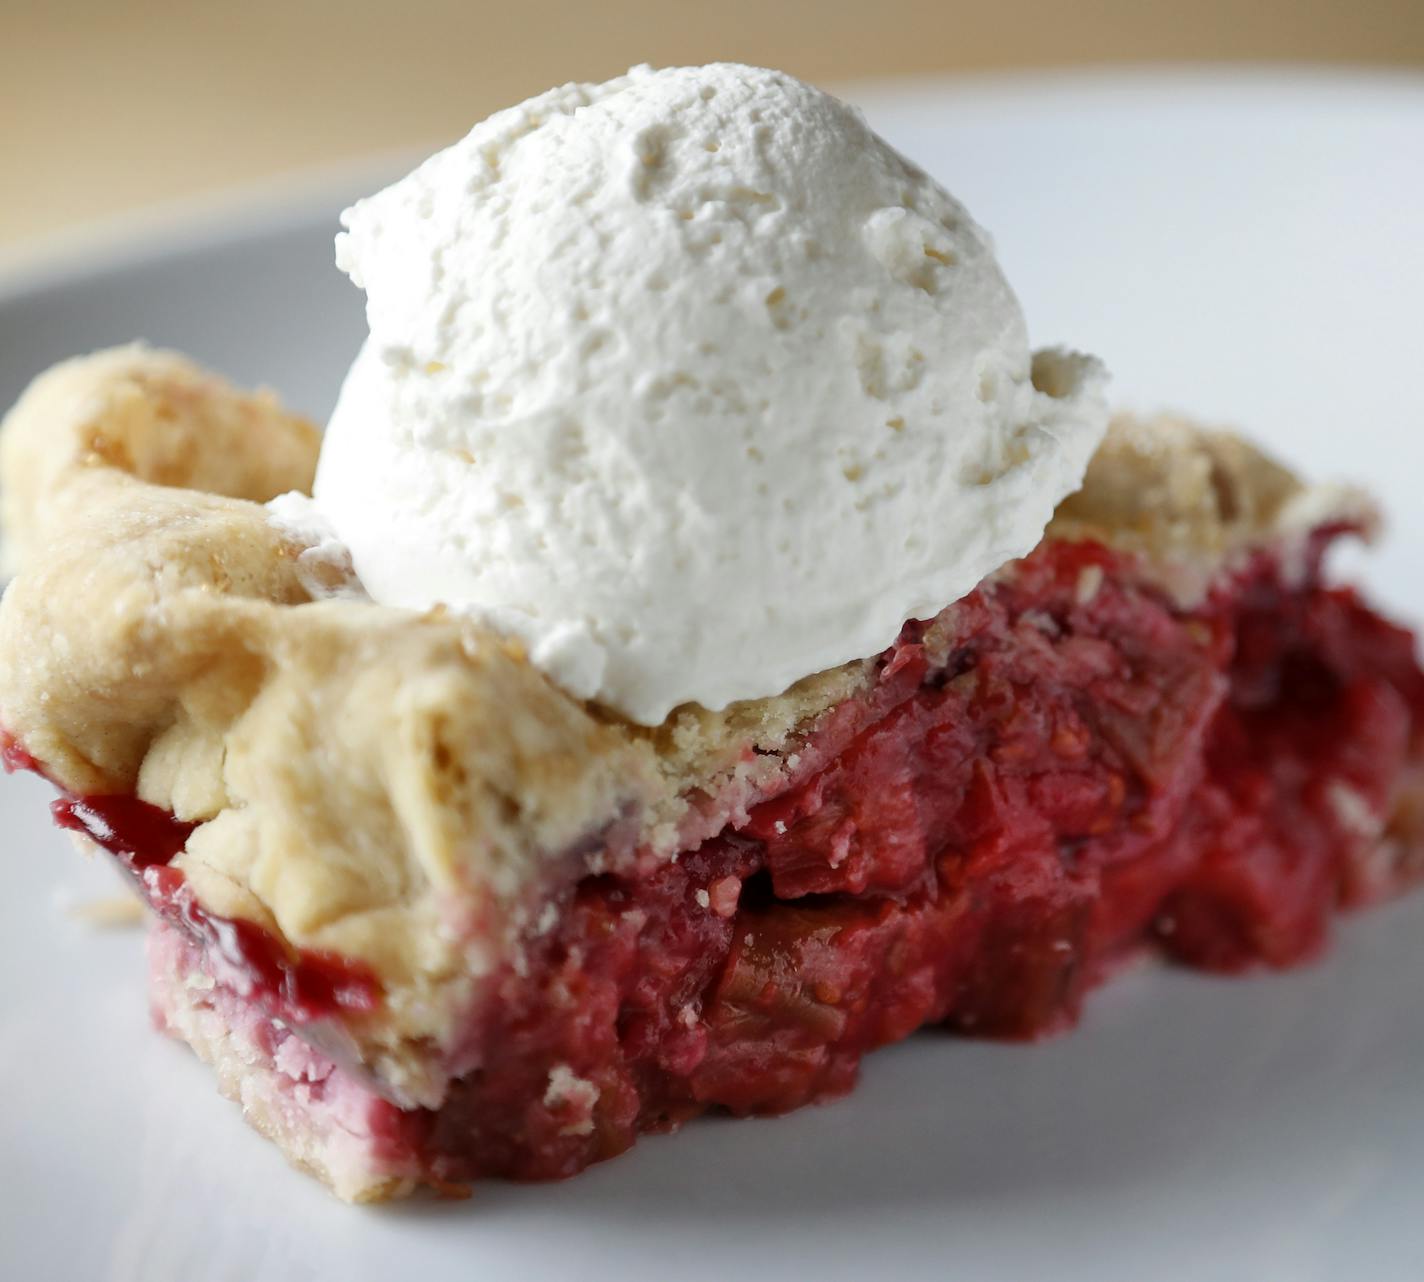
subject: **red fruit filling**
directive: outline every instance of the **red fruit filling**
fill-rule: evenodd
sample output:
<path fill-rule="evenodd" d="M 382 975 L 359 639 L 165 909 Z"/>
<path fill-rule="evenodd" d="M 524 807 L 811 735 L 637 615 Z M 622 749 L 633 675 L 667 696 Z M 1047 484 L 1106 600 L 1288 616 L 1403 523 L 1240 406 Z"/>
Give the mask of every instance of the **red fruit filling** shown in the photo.
<path fill-rule="evenodd" d="M 481 1067 L 456 1081 L 440 1111 L 406 1113 L 371 1095 L 368 1120 L 385 1156 L 447 1182 L 491 1174 L 530 1179 L 566 1176 L 711 1106 L 741 1113 L 782 1111 L 849 1090 L 864 1052 L 932 1023 L 998 1036 L 1029 1037 L 1072 1024 L 1085 994 L 1126 954 L 1149 944 L 1181 962 L 1221 970 L 1290 965 L 1319 951 L 1334 908 L 1378 898 L 1414 877 L 1424 849 L 1424 683 L 1411 636 L 1314 575 L 1325 536 L 1319 537 L 1306 581 L 1287 583 L 1264 555 L 1187 613 L 1135 579 L 1132 560 L 1092 545 L 1047 543 L 1008 576 L 959 603 L 949 653 L 929 654 L 924 625 L 910 624 L 880 663 L 879 716 L 814 775 L 755 808 L 747 821 L 643 877 L 591 876 L 567 892 L 554 930 L 528 939 L 523 963 L 504 972 L 466 1044 L 482 1049 Z M 292 973 L 197 926 L 220 983 L 238 977 L 282 1019 L 292 1012 L 272 998 Z M 159 909 L 193 927 L 194 903 L 158 894 Z M 339 971 L 312 1006 L 335 1005 L 351 972 Z M 136 851 L 154 838 L 100 843 Z"/>
<path fill-rule="evenodd" d="M 109 796 L 59 800 L 53 807 L 57 825 L 81 833 L 112 854 L 137 881 L 148 903 L 166 919 L 182 927 L 204 949 L 207 968 L 215 979 L 242 995 L 257 998 L 272 1017 L 303 1026 L 337 1014 L 371 1011 L 378 1005 L 382 989 L 373 974 L 362 964 L 329 952 L 289 949 L 278 936 L 253 921 L 211 913 L 198 902 L 181 871 L 170 866 L 196 825 L 181 822 L 168 813 L 134 798 Z"/>
<path fill-rule="evenodd" d="M 168 866 L 183 849 L 195 826 L 132 796 L 114 795 L 82 798 L 65 797 L 51 804 L 57 826 L 83 835 L 115 857 L 156 912 L 179 925 L 205 949 L 208 968 L 217 979 L 241 995 L 256 997 L 273 1017 L 292 1023 L 309 1024 L 340 1013 L 374 1010 L 382 995 L 379 983 L 366 966 L 332 953 L 288 949 L 277 935 L 254 922 L 213 914 L 199 904 L 180 870 Z M 22 769 L 44 774 L 37 761 L 8 735 L 0 735 L 0 762 L 7 771 Z"/>

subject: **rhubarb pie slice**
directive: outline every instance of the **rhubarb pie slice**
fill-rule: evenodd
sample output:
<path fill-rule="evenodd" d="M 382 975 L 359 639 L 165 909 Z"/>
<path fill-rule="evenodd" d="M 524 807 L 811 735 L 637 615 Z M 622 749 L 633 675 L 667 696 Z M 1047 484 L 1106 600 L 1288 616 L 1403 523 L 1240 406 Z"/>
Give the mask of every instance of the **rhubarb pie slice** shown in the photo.
<path fill-rule="evenodd" d="M 52 781 L 57 823 L 119 863 L 150 907 L 153 1017 L 207 1061 L 249 1122 L 345 1198 L 367 1201 L 489 1177 L 562 1178 L 704 1111 L 775 1114 L 849 1091 L 864 1053 L 929 1025 L 996 1037 L 1027 1038 L 1072 1024 L 1089 989 L 1142 950 L 1213 971 L 1290 966 L 1319 952 L 1336 908 L 1376 901 L 1413 880 L 1424 857 L 1424 683 L 1411 636 L 1321 577 L 1322 556 L 1338 536 L 1372 534 L 1375 511 L 1357 492 L 1305 485 L 1239 439 L 1172 421 L 1118 421 L 1039 546 L 933 618 L 908 620 L 891 648 L 717 713 L 687 705 L 647 728 L 564 694 L 513 642 L 460 614 L 390 609 L 363 599 L 340 552 L 262 504 L 310 484 L 319 440 L 311 425 L 168 354 L 129 347 L 61 365 L 36 381 L 3 428 L 5 519 L 17 574 L 0 607 L 0 704 L 6 762 Z"/>

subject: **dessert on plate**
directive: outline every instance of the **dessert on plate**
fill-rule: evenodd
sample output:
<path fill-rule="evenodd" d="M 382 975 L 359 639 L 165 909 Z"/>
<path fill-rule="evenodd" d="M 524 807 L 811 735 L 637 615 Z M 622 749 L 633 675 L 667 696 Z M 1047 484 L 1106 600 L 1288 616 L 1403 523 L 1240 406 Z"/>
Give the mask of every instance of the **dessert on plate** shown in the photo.
<path fill-rule="evenodd" d="M 865 1052 L 932 1024 L 989 1036 L 1030 1037 L 1071 1025 L 1088 990 L 1143 950 L 1216 971 L 1294 964 L 1319 952 L 1335 910 L 1395 893 L 1424 860 L 1424 681 L 1412 636 L 1321 573 L 1335 539 L 1373 534 L 1379 518 L 1359 491 L 1305 483 L 1237 437 L 1172 420 L 1109 419 L 1098 362 L 1064 350 L 1030 351 L 1022 316 L 981 231 L 957 202 L 832 98 L 776 72 L 718 64 L 562 88 L 499 115 L 344 217 L 337 261 L 367 293 L 370 328 L 324 436 L 265 393 L 244 393 L 178 355 L 134 345 L 72 360 L 38 377 L 0 434 L 6 551 L 16 575 L 0 605 L 0 722 L 6 763 L 52 780 L 57 822 L 119 863 L 153 912 L 149 948 L 154 1019 L 208 1061 L 251 1123 L 346 1199 L 371 1200 L 488 1177 L 564 1177 L 708 1109 L 775 1114 L 849 1091 Z"/>

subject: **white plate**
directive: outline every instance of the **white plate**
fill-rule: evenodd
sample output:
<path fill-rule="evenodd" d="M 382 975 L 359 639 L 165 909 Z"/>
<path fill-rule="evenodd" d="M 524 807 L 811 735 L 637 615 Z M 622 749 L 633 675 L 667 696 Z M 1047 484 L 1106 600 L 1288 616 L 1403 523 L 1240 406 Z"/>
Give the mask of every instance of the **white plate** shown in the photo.
<path fill-rule="evenodd" d="M 247 1130 L 189 1054 L 146 1029 L 139 934 L 79 925 L 65 905 L 115 888 L 106 868 L 83 865 L 45 823 L 46 790 L 32 779 L 0 783 L 6 890 L 0 901 L 0 1278 L 143 1282 L 297 1282 L 402 1278 L 910 1278 L 1368 1282 L 1424 1278 L 1424 895 L 1346 924 L 1327 964 L 1289 975 L 1230 982 L 1144 968 L 1096 996 L 1078 1033 L 1037 1047 L 987 1045 L 928 1035 L 872 1057 L 853 1099 L 776 1121 L 706 1120 L 561 1186 L 482 1186 L 472 1202 L 355 1209 L 338 1203 Z M 1371 581 L 1399 612 L 1424 617 L 1424 376 L 1420 376 L 1424 279 L 1424 80 L 1155 74 L 1103 79 L 932 85 L 861 95 L 875 123 L 958 192 L 995 235 L 1039 341 L 1071 341 L 1105 355 L 1129 404 L 1166 404 L 1243 425 L 1310 470 L 1365 480 L 1391 505 L 1396 535 L 1371 565 Z M 330 265 L 330 237 L 344 190 L 0 291 L 0 403 L 51 359 L 136 335 L 175 344 L 323 414 L 362 331 L 359 298 Z"/>

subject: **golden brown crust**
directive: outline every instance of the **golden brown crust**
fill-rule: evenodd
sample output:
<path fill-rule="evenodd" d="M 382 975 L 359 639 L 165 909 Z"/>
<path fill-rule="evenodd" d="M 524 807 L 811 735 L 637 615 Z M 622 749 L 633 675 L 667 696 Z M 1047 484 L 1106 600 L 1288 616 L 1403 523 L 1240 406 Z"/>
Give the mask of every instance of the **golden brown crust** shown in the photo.
<path fill-rule="evenodd" d="M 1105 439 L 1091 461 L 1082 488 L 1062 501 L 1048 530 L 1047 537 L 1095 539 L 1142 555 L 1148 568 L 1180 597 L 1194 598 L 1228 561 L 1248 549 L 1300 538 L 1324 521 L 1339 520 L 1356 526 L 1366 535 L 1373 533 L 1379 517 L 1368 496 L 1345 486 L 1306 486 L 1282 465 L 1233 433 L 1209 430 L 1163 415 L 1147 421 L 1121 416 L 1112 421 Z"/>
<path fill-rule="evenodd" d="M 418 615 L 357 600 L 312 600 L 298 558 L 306 550 L 255 502 L 309 483 L 316 452 L 315 430 L 264 395 L 246 396 L 175 355 L 130 347 L 67 363 L 42 376 L 6 419 L 0 451 L 10 543 L 25 565 L 0 606 L 0 719 L 62 787 L 81 793 L 132 791 L 199 824 L 179 864 L 210 911 L 258 920 L 297 947 L 329 949 L 370 964 L 388 991 L 381 1017 L 353 1023 L 354 1053 L 399 1101 L 435 1105 L 443 1086 L 427 1049 L 443 1044 L 478 993 L 479 976 L 507 957 L 535 895 L 553 878 L 579 874 L 568 853 L 599 837 L 596 860 L 628 855 L 636 845 L 664 854 L 709 835 L 796 768 L 796 755 L 823 714 L 871 685 L 871 659 L 807 678 L 784 695 L 715 712 L 686 706 L 649 731 L 572 700 L 529 664 L 520 649 L 464 618 L 439 611 Z M 1176 423 L 1116 424 L 1082 491 L 1064 504 L 1050 532 L 1059 537 L 1094 537 L 1140 552 L 1165 574 L 1208 576 L 1239 548 L 1286 536 L 1302 512 L 1324 500 L 1243 442 Z"/>
<path fill-rule="evenodd" d="M 118 382 L 123 413 L 100 424 L 110 459 L 135 459 L 155 417 L 132 403 L 136 387 L 163 406 L 204 378 L 176 357 L 128 349 L 51 371 L 45 394 L 22 399 L 3 428 L 21 468 L 5 489 L 29 486 L 20 519 L 28 560 L 0 606 L 0 719 L 64 788 L 77 793 L 132 792 L 199 824 L 178 864 L 210 911 L 256 919 L 299 947 L 333 950 L 371 964 L 388 990 L 382 1019 L 357 1032 L 361 1055 L 401 1097 L 434 1103 L 439 1084 L 421 1079 L 406 1045 L 443 1036 L 480 969 L 494 964 L 538 857 L 564 851 L 657 786 L 648 750 L 559 692 L 501 639 L 445 613 L 418 616 L 359 602 L 311 602 L 299 578 L 295 548 L 254 502 L 149 484 L 70 448 L 89 428 L 33 416 L 112 403 L 104 380 Z M 268 447 L 289 422 L 269 398 L 246 398 L 209 380 L 182 422 L 199 455 L 208 441 L 225 456 Z M 68 462 L 51 467 L 33 442 L 44 438 L 65 449 Z M 252 440 L 214 430 L 214 421 L 252 423 Z M 260 473 L 252 460 L 234 459 L 233 481 Z M 220 463 L 194 457 L 193 475 L 210 475 Z M 83 394 L 61 395 L 70 378 L 84 384 Z"/>
<path fill-rule="evenodd" d="M 6 573 L 12 574 L 35 546 L 39 531 L 65 519 L 47 508 L 67 501 L 70 484 L 94 471 L 125 473 L 157 486 L 174 487 L 262 502 L 289 490 L 308 490 L 315 470 L 321 433 L 309 420 L 282 411 L 272 393 L 240 394 L 226 382 L 177 354 L 135 345 L 112 349 L 59 364 L 34 380 L 8 417 L 0 438 L 0 516 L 5 532 Z"/>

